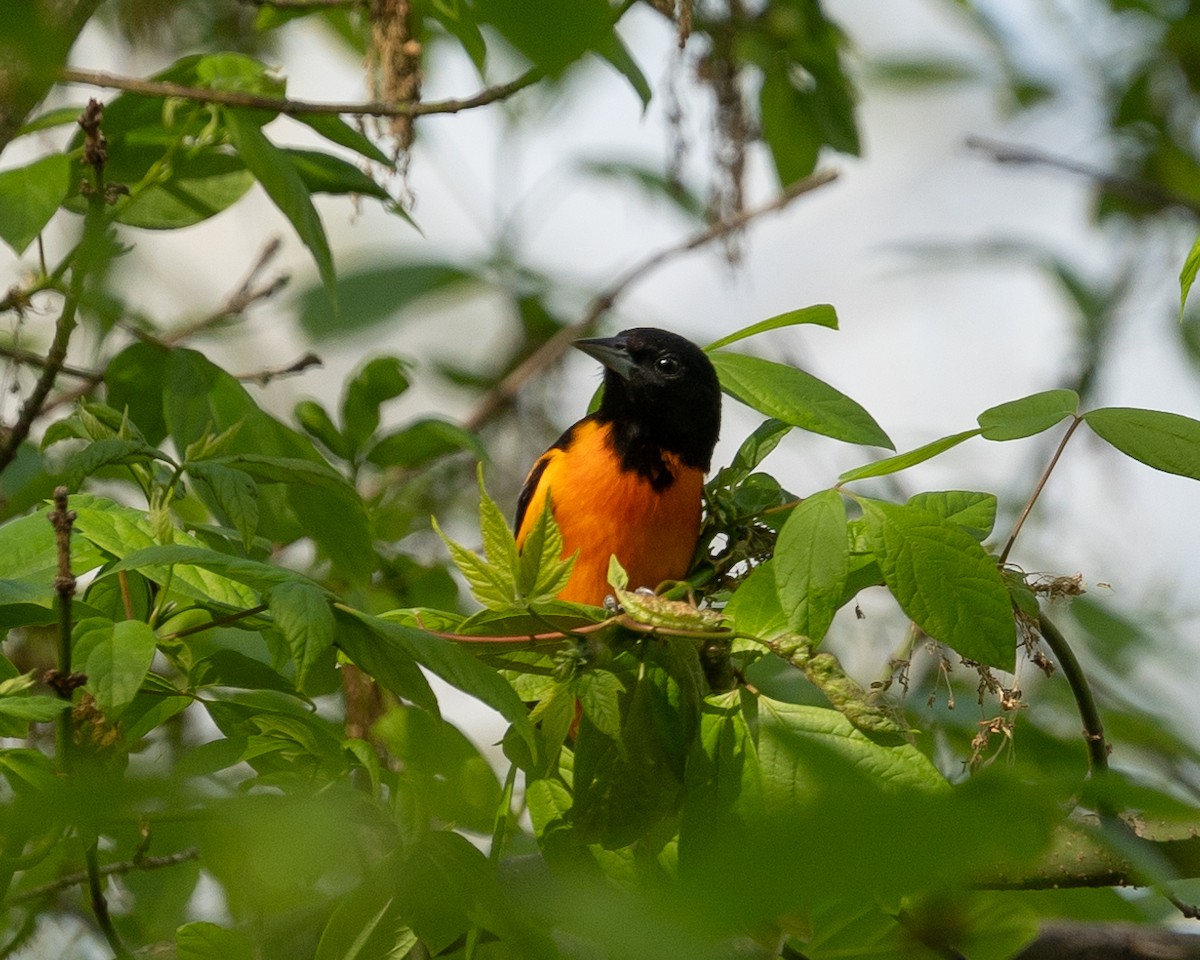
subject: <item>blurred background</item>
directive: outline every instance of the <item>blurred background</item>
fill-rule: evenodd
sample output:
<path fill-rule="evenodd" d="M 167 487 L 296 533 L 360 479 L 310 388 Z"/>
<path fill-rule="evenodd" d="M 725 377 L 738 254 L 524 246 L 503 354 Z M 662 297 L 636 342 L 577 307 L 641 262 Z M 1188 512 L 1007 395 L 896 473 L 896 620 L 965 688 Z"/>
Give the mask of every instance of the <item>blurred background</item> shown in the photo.
<path fill-rule="evenodd" d="M 1179 274 L 1200 220 L 1200 9 L 1172 0 L 1025 0 L 992 2 L 829 0 L 823 11 L 845 34 L 845 63 L 857 92 L 860 156 L 826 150 L 819 167 L 838 171 L 838 180 L 751 224 L 740 236 L 673 259 L 637 280 L 602 322 L 606 334 L 631 325 L 664 326 L 704 343 L 761 319 L 812 303 L 833 303 L 842 329 L 787 328 L 739 346 L 802 367 L 863 403 L 903 451 L 973 426 L 982 409 L 1047 388 L 1073 387 L 1086 408 L 1125 404 L 1200 416 L 1200 312 L 1179 317 Z M 276 235 L 284 242 L 262 275 L 289 274 L 289 285 L 238 320 L 206 330 L 194 343 L 234 372 L 284 366 L 311 349 L 323 365 L 251 390 L 283 420 L 309 396 L 333 406 L 347 376 L 371 356 L 392 353 L 411 361 L 412 388 L 384 410 L 392 425 L 431 415 L 461 421 L 485 389 L 562 325 L 579 320 L 592 297 L 632 265 L 704 228 L 706 209 L 730 210 L 729 139 L 722 134 L 701 42 L 679 49 L 676 26 L 648 6 L 635 5 L 619 30 L 654 93 L 648 103 L 610 63 L 587 57 L 552 83 L 482 109 L 420 119 L 404 172 L 384 180 L 408 218 L 371 199 L 317 198 L 340 278 L 341 316 L 333 317 L 309 256 L 281 214 L 258 189 L 223 213 L 186 231 L 125 231 L 136 246 L 109 278 L 120 312 L 183 324 L 216 312 Z M 1072 628 L 1115 717 L 1122 702 L 1157 703 L 1168 727 L 1186 738 L 1200 732 L 1195 702 L 1199 497 L 1193 482 L 1147 469 L 1078 431 L 1009 559 L 1028 571 L 1081 576 L 1089 593 L 1071 604 Z M 263 39 L 246 28 L 261 11 L 255 3 L 123 0 L 90 24 L 71 54 L 73 66 L 145 77 L 193 50 L 239 49 Z M 484 430 L 489 488 L 508 511 L 531 460 L 584 410 L 599 377 L 594 362 L 573 352 L 522 389 L 514 413 Z M 1033 439 L 1000 445 L 977 439 L 874 488 L 888 497 L 938 489 L 986 489 L 1002 497 L 994 542 L 1001 545 L 1065 426 Z M 281 21 L 255 55 L 277 65 L 290 97 L 326 101 L 365 100 L 363 57 L 333 16 Z M 831 486 L 839 473 L 882 454 L 794 431 L 764 466 L 797 496 Z M 843 610 L 830 643 L 864 682 L 887 673 L 887 655 L 903 642 L 905 626 L 884 597 L 862 620 Z M 425 57 L 424 100 L 463 95 L 519 74 L 524 62 L 497 45 L 482 77 L 458 44 L 433 39 Z M 770 201 L 779 183 L 768 147 L 752 139 L 744 149 L 744 206 Z M 464 457 L 436 477 L 463 490 L 461 518 L 447 517 L 449 530 L 472 542 L 473 464 Z M 418 497 L 396 535 L 416 557 L 442 557 Z M 729 399 L 716 463 L 724 463 L 759 418 Z M 0 335 L 44 350 L 50 320 L 32 315 Z M 55 130 L 19 141 L 4 162 L 25 163 L 62 134 Z M 274 141 L 304 147 L 316 135 L 283 117 L 268 128 Z M 503 727 L 463 703 L 463 718 L 481 742 L 492 742 Z M 931 665 L 916 670 L 911 705 L 919 712 L 938 679 Z M 63 217 L 44 235 L 48 249 L 65 244 L 78 224 Z M 0 284 L 16 283 L 25 268 L 7 252 L 0 261 Z M 52 105 L 83 103 L 96 89 L 60 88 Z M 33 373 L 8 366 L 2 386 L 27 391 Z M 94 363 L 96 346 L 79 337 L 75 362 Z M 754 77 L 744 76 L 745 97 L 755 100 Z"/>

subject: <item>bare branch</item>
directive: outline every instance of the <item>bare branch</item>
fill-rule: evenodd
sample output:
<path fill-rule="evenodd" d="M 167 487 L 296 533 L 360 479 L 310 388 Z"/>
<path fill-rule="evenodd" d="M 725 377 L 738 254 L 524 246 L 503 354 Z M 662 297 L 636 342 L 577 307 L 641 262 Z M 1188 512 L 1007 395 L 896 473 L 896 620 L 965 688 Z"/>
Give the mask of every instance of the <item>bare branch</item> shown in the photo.
<path fill-rule="evenodd" d="M 1112 173 L 1076 160 L 1036 149 L 972 135 L 966 139 L 966 146 L 990 156 L 995 162 L 1003 164 L 1045 166 L 1065 171 L 1087 178 L 1109 192 L 1140 203 L 1181 209 L 1195 216 L 1200 216 L 1200 202 L 1166 189 L 1153 182 Z"/>
<path fill-rule="evenodd" d="M 98 875 L 103 876 L 128 873 L 140 870 L 155 870 L 199 859 L 199 849 L 189 848 L 167 855 L 153 857 L 145 856 L 98 866 Z M 68 874 L 40 886 L 16 894 L 6 900 L 9 904 L 13 904 L 41 899 L 68 888 L 88 883 L 88 874 L 84 870 L 76 873 Z"/>
<path fill-rule="evenodd" d="M 237 375 L 238 380 L 244 382 L 252 382 L 265 387 L 274 379 L 300 374 L 310 368 L 322 366 L 322 359 L 313 352 L 306 352 L 304 355 L 291 363 L 281 367 L 269 368 Z"/>
<path fill-rule="evenodd" d="M 741 229 L 755 219 L 783 209 L 800 196 L 833 182 L 837 177 L 837 171 L 829 170 L 819 172 L 788 187 L 771 201 L 712 224 L 675 245 L 658 251 L 633 265 L 593 299 L 578 322 L 561 329 L 484 396 L 464 421 L 463 426 L 469 430 L 476 430 L 490 420 L 514 398 L 524 384 L 561 358 L 576 338 L 587 335 L 627 288 L 665 262 L 706 245 L 711 242 Z"/>
<path fill-rule="evenodd" d="M 538 82 L 544 76 L 538 69 L 531 69 L 509 82 L 486 88 L 470 96 L 409 104 L 374 101 L 355 103 L 331 103 L 267 97 L 240 91 L 199 88 L 167 82 L 125 77 L 104 72 L 68 68 L 59 72 L 62 81 L 118 90 L 153 97 L 176 97 L 203 103 L 268 110 L 288 115 L 348 115 L 383 117 L 412 117 L 436 114 L 452 114 L 501 101 Z"/>

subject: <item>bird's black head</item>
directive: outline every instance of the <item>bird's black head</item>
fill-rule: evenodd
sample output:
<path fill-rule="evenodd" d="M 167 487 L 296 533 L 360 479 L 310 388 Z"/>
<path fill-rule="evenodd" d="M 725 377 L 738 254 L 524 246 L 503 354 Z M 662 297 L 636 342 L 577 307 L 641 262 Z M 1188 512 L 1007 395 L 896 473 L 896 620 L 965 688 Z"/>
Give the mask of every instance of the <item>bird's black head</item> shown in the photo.
<path fill-rule="evenodd" d="M 636 464 L 640 451 L 655 448 L 679 455 L 686 464 L 708 471 L 719 432 L 721 409 L 720 385 L 711 361 L 698 346 L 681 336 L 656 328 L 632 328 L 613 337 L 577 340 L 574 345 L 605 365 L 604 394 L 596 417 L 612 424 L 621 453 Z"/>

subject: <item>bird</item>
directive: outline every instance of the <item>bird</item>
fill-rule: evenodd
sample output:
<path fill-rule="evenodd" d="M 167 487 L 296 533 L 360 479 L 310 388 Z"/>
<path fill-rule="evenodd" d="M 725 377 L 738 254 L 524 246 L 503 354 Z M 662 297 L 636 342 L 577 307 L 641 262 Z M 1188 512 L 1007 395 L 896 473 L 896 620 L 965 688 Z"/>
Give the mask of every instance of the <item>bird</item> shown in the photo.
<path fill-rule="evenodd" d="M 717 373 L 703 349 L 684 337 L 658 328 L 640 327 L 625 330 L 612 337 L 575 340 L 574 346 L 603 364 L 603 394 L 598 409 L 573 424 L 533 463 L 519 496 L 514 526 L 519 549 L 544 509 L 547 496 L 564 542 L 563 558 L 575 555 L 575 563 L 558 599 L 600 606 L 611 591 L 608 581 L 609 556 L 615 556 L 629 576 L 629 589 L 656 588 L 666 582 L 686 577 L 701 530 L 703 486 L 720 430 L 721 394 Z"/>

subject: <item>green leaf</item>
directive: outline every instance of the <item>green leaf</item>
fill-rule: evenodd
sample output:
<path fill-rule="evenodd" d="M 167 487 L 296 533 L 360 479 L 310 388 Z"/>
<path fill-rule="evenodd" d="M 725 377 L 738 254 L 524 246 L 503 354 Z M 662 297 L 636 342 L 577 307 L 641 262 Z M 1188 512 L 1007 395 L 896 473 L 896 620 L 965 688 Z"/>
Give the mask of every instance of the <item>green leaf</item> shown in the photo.
<path fill-rule="evenodd" d="M 424 296 L 440 291 L 463 286 L 477 278 L 459 265 L 447 263 L 389 263 L 340 274 L 336 283 L 336 298 L 342 309 L 337 315 L 332 311 L 328 296 L 320 290 L 306 291 L 299 299 L 299 325 L 306 334 L 316 340 L 347 336 L 350 332 L 367 330 L 393 318 Z"/>
<path fill-rule="evenodd" d="M 1078 409 L 1079 397 L 1073 390 L 1059 389 L 1035 394 L 990 408 L 979 415 L 978 421 L 983 437 L 988 440 L 1003 441 L 1025 438 L 1047 430 L 1064 419 L 1076 415 Z"/>
<path fill-rule="evenodd" d="M 832 329 L 838 329 L 838 320 L 834 306 L 827 304 L 817 304 L 812 306 L 795 309 L 758 322 L 719 339 L 709 344 L 704 349 L 710 352 L 726 347 L 735 342 L 769 331 L 801 324 L 813 324 Z"/>
<path fill-rule="evenodd" d="M 280 566 L 240 557 L 188 543 L 178 543 L 171 545 L 155 545 L 129 551 L 122 560 L 106 568 L 100 576 L 107 577 L 124 570 L 141 570 L 148 578 L 160 583 L 168 579 L 167 567 L 175 566 L 174 577 L 186 577 L 186 570 L 177 569 L 191 567 L 209 571 L 259 590 L 274 588 L 281 584 L 293 582 L 308 586 L 312 585 L 299 574 Z"/>
<path fill-rule="evenodd" d="M 342 423 L 342 435 L 352 450 L 358 450 L 377 429 L 380 421 L 380 408 L 382 404 L 401 395 L 408 389 L 407 364 L 395 356 L 380 356 L 370 360 L 348 381 L 342 401 L 341 413 Z"/>
<path fill-rule="evenodd" d="M 701 220 L 705 213 L 705 204 L 703 200 L 676 180 L 667 177 L 655 167 L 634 161 L 612 160 L 586 160 L 580 163 L 580 172 L 588 175 L 634 186 L 653 199 L 664 199 L 692 219 Z"/>
<path fill-rule="evenodd" d="M 326 463 L 308 438 L 271 417 L 257 405 L 241 383 L 193 350 L 172 349 L 165 370 L 163 403 L 165 416 L 175 448 L 184 451 L 206 435 L 223 435 L 240 423 L 240 428 L 223 446 L 230 458 L 213 458 L 216 462 L 245 471 L 260 482 L 258 535 L 284 545 L 310 536 L 344 576 L 355 583 L 367 580 L 376 565 L 376 554 L 364 504 L 356 490 Z M 285 488 L 273 488 L 271 483 L 285 483 Z"/>
<path fill-rule="evenodd" d="M 748 636 L 763 640 L 769 640 L 788 630 L 788 618 L 784 612 L 777 587 L 773 560 L 768 560 L 753 568 L 750 573 L 739 585 L 723 611 L 731 620 L 736 634 Z"/>
<path fill-rule="evenodd" d="M 1188 297 L 1192 286 L 1200 269 L 1200 236 L 1197 236 L 1184 262 L 1180 275 L 1180 319 L 1182 320 Z"/>
<path fill-rule="evenodd" d="M 402 765 L 404 778 L 412 783 L 423 802 L 438 819 L 464 829 L 485 832 L 492 828 L 501 799 L 501 786 L 492 767 L 471 741 L 453 725 L 422 710 L 400 706 L 388 711 L 375 725 L 372 731 Z"/>
<path fill-rule="evenodd" d="M 909 499 L 908 505 L 928 512 L 961 526 L 976 540 L 982 542 L 991 534 L 995 522 L 997 509 L 997 497 L 992 494 L 969 491 L 939 491 L 919 493 Z"/>
<path fill-rule="evenodd" d="M 1126 455 L 1158 470 L 1200 480 L 1200 422 L 1178 414 L 1133 408 L 1110 407 L 1090 411 L 1082 417 L 1096 434 Z"/>
<path fill-rule="evenodd" d="M 516 6 L 507 0 L 475 0 L 474 7 L 481 21 L 491 24 L 518 50 L 542 71 L 551 76 L 559 75 L 566 67 L 589 51 L 601 47 L 612 31 L 610 11 L 606 0 L 529 0 Z"/>
<path fill-rule="evenodd" d="M 947 782 L 929 759 L 911 744 L 887 745 L 877 743 L 855 727 L 845 716 L 833 709 L 786 703 L 761 696 L 758 700 L 758 754 L 767 809 L 786 813 L 789 807 L 793 810 L 818 788 L 811 775 L 813 760 L 820 762 L 820 753 L 827 752 L 847 762 L 884 790 L 915 790 L 927 793 L 943 793 L 949 790 Z"/>
<path fill-rule="evenodd" d="M 710 355 L 725 392 L 763 414 L 812 432 L 848 442 L 895 449 L 892 442 L 867 411 L 854 401 L 822 381 L 794 367 L 752 357 L 718 351 Z"/>
<path fill-rule="evenodd" d="M 225 455 L 198 462 L 226 467 L 243 473 L 262 483 L 280 483 L 319 489 L 342 494 L 354 494 L 353 487 L 342 475 L 322 461 L 303 458 L 247 453 Z"/>
<path fill-rule="evenodd" d="M 43 130 L 52 129 L 70 124 L 76 123 L 86 107 L 80 105 L 60 107 L 48 110 L 26 121 L 15 134 L 13 139 Z"/>
<path fill-rule="evenodd" d="M 169 462 L 169 458 L 145 442 L 112 438 L 92 441 L 85 447 L 70 456 L 64 468 L 72 488 L 80 487 L 84 478 L 107 466 L 126 465 L 150 462 L 157 459 Z"/>
<path fill-rule="evenodd" d="M 319 402 L 312 400 L 304 400 L 297 403 L 293 410 L 293 416 L 304 431 L 317 440 L 337 456 L 343 459 L 350 459 L 351 453 L 343 437 L 327 411 Z"/>
<path fill-rule="evenodd" d="M 480 460 L 486 459 L 486 451 L 478 438 L 474 434 L 455 423 L 440 419 L 431 418 L 418 420 L 395 432 L 386 435 L 369 449 L 365 458 L 375 466 L 411 469 L 425 465 L 441 457 L 461 452 L 468 452 Z"/>
<path fill-rule="evenodd" d="M 318 151 L 289 148 L 285 148 L 281 151 L 292 162 L 310 193 L 353 194 L 368 196 L 385 201 L 391 201 L 391 196 L 382 186 L 356 166 L 338 157 Z"/>
<path fill-rule="evenodd" d="M 584 670 L 576 679 L 575 688 L 584 713 L 592 724 L 602 733 L 614 739 L 619 738 L 621 733 L 620 695 L 624 693 L 624 686 L 618 677 L 610 671 L 600 669 Z"/>
<path fill-rule="evenodd" d="M 370 628 L 381 638 L 400 649 L 447 682 L 491 707 L 507 720 L 533 750 L 535 740 L 526 707 L 508 682 L 498 673 L 452 642 L 380 617 L 373 617 L 354 611 L 346 612 Z"/>
<path fill-rule="evenodd" d="M 933 458 L 971 438 L 980 434 L 980 430 L 976 429 L 959 433 L 938 439 L 913 450 L 861 466 L 845 472 L 839 476 L 839 481 L 843 483 L 891 474 L 905 469 Z"/>
<path fill-rule="evenodd" d="M 51 722 L 65 709 L 70 708 L 70 701 L 57 697 L 42 695 L 0 695 L 0 718 L 11 718 L 24 723 L 31 722 Z M 8 736 L 18 736 L 21 734 L 4 734 Z"/>
<path fill-rule="evenodd" d="M 432 524 L 434 530 L 445 544 L 455 565 L 466 581 L 474 597 L 487 609 L 503 611 L 512 608 L 516 600 L 515 585 L 512 572 L 502 572 L 479 556 L 473 551 L 451 539 L 443 532 L 434 518 Z"/>
<path fill-rule="evenodd" d="M 230 138 L 243 162 L 263 187 L 271 199 L 292 224 L 301 240 L 312 255 L 325 288 L 332 301 L 335 296 L 335 270 L 326 235 L 304 180 L 285 152 L 276 147 L 262 132 L 260 124 L 247 113 L 236 109 L 226 109 L 223 113 Z"/>
<path fill-rule="evenodd" d="M 435 715 L 440 715 L 437 697 L 415 659 L 406 649 L 395 643 L 380 642 L 380 634 L 363 619 L 350 611 L 337 609 L 334 613 L 336 627 L 335 644 L 349 659 L 386 689 Z"/>
<path fill-rule="evenodd" d="M 488 494 L 483 482 L 483 467 L 481 463 L 477 469 L 478 486 L 480 495 L 480 527 L 484 553 L 489 563 L 505 581 L 516 586 L 519 569 L 519 558 L 513 532 L 508 525 L 507 519 L 497 504 Z"/>
<path fill-rule="evenodd" d="M 88 677 L 86 688 L 93 694 L 100 709 L 110 721 L 118 718 L 123 710 L 133 701 L 147 675 L 156 650 L 156 638 L 153 630 L 144 621 L 128 620 L 116 623 L 98 618 L 89 618 L 78 622 L 73 633 L 73 665 Z"/>
<path fill-rule="evenodd" d="M 71 184 L 70 160 L 63 154 L 53 154 L 37 160 L 25 166 L 0 172 L 0 237 L 20 256 L 46 225 L 68 196 Z"/>
<path fill-rule="evenodd" d="M 547 497 L 544 502 L 542 511 L 527 535 L 521 548 L 517 576 L 517 590 L 531 604 L 540 604 L 552 601 L 566 585 L 574 564 L 574 556 L 563 558 L 564 543 L 558 526 L 554 518 L 551 499 Z"/>
<path fill-rule="evenodd" d="M 885 581 L 906 615 L 932 638 L 946 644 L 964 656 L 990 666 L 1010 671 L 1015 667 L 1015 626 L 1008 593 L 994 559 L 960 526 L 919 508 L 861 499 L 869 537 Z"/>
<path fill-rule="evenodd" d="M 163 396 L 162 385 L 165 381 L 169 351 L 159 345 L 139 341 L 129 345 L 109 361 L 105 369 L 104 381 L 108 405 L 126 414 L 150 444 L 159 444 L 168 433 L 163 413 Z"/>
<path fill-rule="evenodd" d="M 13 581 L 36 590 L 43 600 L 44 605 L 49 606 L 53 596 L 53 582 L 57 572 L 57 551 L 54 531 L 47 519 L 47 512 L 43 510 L 36 513 L 0 524 L 0 579 Z M 77 576 L 97 568 L 105 561 L 105 557 L 93 544 L 83 537 L 76 536 L 71 539 L 71 567 Z M 69 498 L 69 507 L 74 510 L 85 498 L 75 494 Z"/>
<path fill-rule="evenodd" d="M 257 485 L 251 476 L 244 471 L 236 469 L 211 461 L 201 461 L 187 464 L 186 469 L 190 476 L 206 485 L 226 522 L 240 533 L 244 549 L 248 552 L 252 546 L 259 518 Z"/>
<path fill-rule="evenodd" d="M 203 921 L 193 921 L 178 928 L 176 934 L 177 960 L 254 960 L 255 952 L 252 944 L 242 933 Z"/>
<path fill-rule="evenodd" d="M 837 610 L 842 604 L 848 575 L 850 546 L 847 530 L 845 505 L 839 492 L 828 490 L 808 497 L 792 511 L 779 534 L 773 563 L 780 602 L 791 629 L 818 644 L 824 636 Z"/>
<path fill-rule="evenodd" d="M 787 186 L 811 174 L 815 168 L 821 144 L 821 138 L 806 100 L 792 85 L 784 63 L 778 68 L 764 70 L 759 95 L 759 107 L 763 139 L 769 149 L 781 185 Z"/>
<path fill-rule="evenodd" d="M 296 580 L 290 580 L 273 587 L 267 595 L 267 600 L 272 617 L 288 643 L 297 667 L 297 689 L 306 691 L 311 670 L 334 642 L 334 620 L 325 592 L 315 585 Z"/>
<path fill-rule="evenodd" d="M 652 89 L 643 72 L 615 29 L 609 32 L 596 47 L 596 52 L 611 65 L 627 80 L 641 101 L 644 110 L 648 107 L 652 97 Z"/>
<path fill-rule="evenodd" d="M 338 116 L 330 114 L 292 114 L 293 119 L 308 126 L 327 140 L 352 150 L 369 160 L 388 168 L 392 166 L 391 159 L 366 136 Z"/>
<path fill-rule="evenodd" d="M 482 77 L 487 51 L 486 44 L 470 5 L 462 0 L 433 0 L 429 6 L 428 13 L 442 25 L 448 33 L 457 39 Z"/>
<path fill-rule="evenodd" d="M 176 154 L 165 168 L 161 179 L 149 184 L 130 197 L 119 199 L 113 213 L 114 219 L 126 225 L 146 229 L 178 229 L 202 222 L 227 209 L 243 197 L 253 185 L 254 177 L 241 159 L 226 152 L 227 148 L 206 147 Z M 171 143 L 129 144 L 120 153 L 120 163 L 109 170 L 110 176 L 123 178 L 122 182 L 138 182 L 171 150 Z M 83 202 L 74 198 L 67 206 L 82 212 Z"/>
<path fill-rule="evenodd" d="M 397 903 L 393 887 L 386 877 L 373 876 L 339 901 L 328 921 L 316 949 L 314 960 L 404 960 L 418 941 L 416 935 L 404 924 L 402 906 Z"/>

